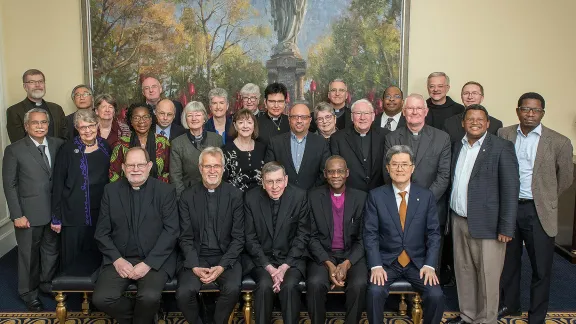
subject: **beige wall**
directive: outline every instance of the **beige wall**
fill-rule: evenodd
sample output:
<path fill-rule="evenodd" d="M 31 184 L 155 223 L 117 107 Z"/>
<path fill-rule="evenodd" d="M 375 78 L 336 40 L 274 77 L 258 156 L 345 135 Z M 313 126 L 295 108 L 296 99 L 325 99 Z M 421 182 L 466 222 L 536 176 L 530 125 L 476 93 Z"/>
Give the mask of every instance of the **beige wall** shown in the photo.
<path fill-rule="evenodd" d="M 70 92 L 75 85 L 83 82 L 83 73 L 82 40 L 80 0 L 61 0 L 55 1 L 33 0 L 1 0 L 0 5 L 1 11 L 0 22 L 3 26 L 3 47 L 1 52 L 4 57 L 6 86 L 6 100 L 8 105 L 18 102 L 25 98 L 21 78 L 24 71 L 31 68 L 36 68 L 44 72 L 46 76 L 46 82 L 47 93 L 44 99 L 60 104 L 64 109 L 66 113 L 73 112 L 75 108 L 70 98 Z"/>
<path fill-rule="evenodd" d="M 576 0 L 557 0 L 549 2 L 537 0 L 493 0 L 473 1 L 451 0 L 411 0 L 410 45 L 408 83 L 409 92 L 426 93 L 426 77 L 432 71 L 444 71 L 450 76 L 452 88 L 449 95 L 460 103 L 460 89 L 465 82 L 472 80 L 480 82 L 485 88 L 485 105 L 490 113 L 503 121 L 505 126 L 518 122 L 514 109 L 520 95 L 529 91 L 539 92 L 546 100 L 546 114 L 542 123 L 567 136 L 576 144 L 576 109 L 573 96 L 576 85 L 576 21 L 573 16 L 576 11 Z"/>

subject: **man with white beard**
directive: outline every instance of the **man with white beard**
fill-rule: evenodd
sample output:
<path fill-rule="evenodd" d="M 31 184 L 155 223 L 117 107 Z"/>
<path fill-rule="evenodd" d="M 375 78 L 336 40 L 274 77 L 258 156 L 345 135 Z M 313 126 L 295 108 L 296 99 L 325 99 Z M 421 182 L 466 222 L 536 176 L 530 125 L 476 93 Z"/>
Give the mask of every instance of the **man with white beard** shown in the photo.
<path fill-rule="evenodd" d="M 66 139 L 67 135 L 67 124 L 65 115 L 62 107 L 57 104 L 43 100 L 46 91 L 44 74 L 40 70 L 34 69 L 29 69 L 23 75 L 23 87 L 28 96 L 22 101 L 10 107 L 6 110 L 7 118 L 7 130 L 9 138 L 12 143 L 27 136 L 24 126 L 24 115 L 30 110 L 34 108 L 41 108 L 47 111 L 48 115 L 50 121 L 48 131 L 46 136 L 55 137 Z"/>

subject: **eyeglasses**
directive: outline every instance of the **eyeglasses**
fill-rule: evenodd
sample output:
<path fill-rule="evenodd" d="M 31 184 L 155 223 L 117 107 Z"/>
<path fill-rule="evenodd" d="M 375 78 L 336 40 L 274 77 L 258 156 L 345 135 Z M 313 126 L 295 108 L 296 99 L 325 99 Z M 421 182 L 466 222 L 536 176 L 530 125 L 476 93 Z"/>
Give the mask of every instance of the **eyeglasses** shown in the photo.
<path fill-rule="evenodd" d="M 39 121 L 28 121 L 28 125 L 35 126 L 44 126 L 48 125 L 48 121 L 46 120 L 43 120 Z"/>
<path fill-rule="evenodd" d="M 89 131 L 87 130 L 92 130 L 92 131 L 96 129 L 97 128 L 97 124 L 90 124 L 92 125 L 81 126 L 77 127 L 78 130 L 84 132 Z"/>
<path fill-rule="evenodd" d="M 318 117 L 317 116 L 316 121 L 320 123 L 329 122 L 333 120 L 335 116 L 336 115 L 328 115 L 330 116 L 322 117 Z"/>
<path fill-rule="evenodd" d="M 333 88 L 329 90 L 329 92 L 334 93 L 346 93 L 347 91 L 347 89 L 339 88 L 340 89 L 336 88 Z"/>
<path fill-rule="evenodd" d="M 201 165 L 203 169 L 208 170 L 219 170 L 223 167 L 222 166 L 221 164 L 217 164 L 213 165 Z"/>
<path fill-rule="evenodd" d="M 254 102 L 259 100 L 259 97 L 253 96 L 249 97 L 245 97 L 241 98 L 244 99 L 242 100 L 248 102 L 252 101 Z"/>
<path fill-rule="evenodd" d="M 273 106 L 279 105 L 283 105 L 285 102 L 285 100 L 266 100 L 267 103 Z"/>
<path fill-rule="evenodd" d="M 362 116 L 366 117 L 371 115 L 375 113 L 373 112 L 352 112 L 352 114 L 358 117 L 362 117 Z"/>
<path fill-rule="evenodd" d="M 155 90 L 159 89 L 159 85 L 151 85 L 153 86 L 148 86 L 142 87 L 143 92 L 144 91 Z"/>
<path fill-rule="evenodd" d="M 284 179 L 278 179 L 274 180 L 266 180 L 265 179 L 264 184 L 269 187 L 275 186 L 279 186 L 283 184 L 284 183 Z"/>
<path fill-rule="evenodd" d="M 159 112 L 155 114 L 158 116 L 164 117 L 168 117 L 171 118 L 175 116 L 175 114 L 170 112 L 166 113 L 167 112 Z"/>
<path fill-rule="evenodd" d="M 301 120 L 305 121 L 311 118 L 311 116 L 307 115 L 291 115 L 290 114 L 289 119 L 296 120 Z"/>
<path fill-rule="evenodd" d="M 422 107 L 406 107 L 402 109 L 409 111 L 421 112 L 426 108 Z"/>
<path fill-rule="evenodd" d="M 83 93 L 80 93 L 74 94 L 74 98 L 81 98 L 79 97 L 85 98 L 91 96 L 92 96 L 92 94 L 87 92 Z"/>
<path fill-rule="evenodd" d="M 476 96 L 480 96 L 483 95 L 479 92 L 476 91 L 472 92 L 464 92 L 463 91 L 462 96 L 466 97 L 471 96 L 469 95 L 476 97 Z"/>
<path fill-rule="evenodd" d="M 392 169 L 400 169 L 405 170 L 411 166 L 413 166 L 413 164 L 407 164 L 403 163 L 399 164 L 395 163 L 389 164 L 389 166 Z"/>
<path fill-rule="evenodd" d="M 326 174 L 329 176 L 334 176 L 336 175 L 341 176 L 345 176 L 347 171 L 346 169 L 338 169 L 334 170 L 325 170 Z"/>
<path fill-rule="evenodd" d="M 131 120 L 138 123 L 139 122 L 143 121 L 146 122 L 150 121 L 153 118 L 149 115 L 146 115 L 142 116 L 132 116 Z"/>
<path fill-rule="evenodd" d="M 527 113 L 532 112 L 538 114 L 542 113 L 544 110 L 543 108 L 539 108 L 525 107 L 518 107 L 519 111 L 523 113 Z"/>
<path fill-rule="evenodd" d="M 395 95 L 393 96 L 388 95 L 384 96 L 384 99 L 388 100 L 397 99 L 402 99 L 402 96 L 400 95 Z"/>
<path fill-rule="evenodd" d="M 129 170 L 140 169 L 140 170 L 145 168 L 148 164 L 149 163 L 139 163 L 137 164 L 124 164 L 127 170 Z"/>
<path fill-rule="evenodd" d="M 25 82 L 23 82 L 29 85 L 42 85 L 46 82 L 43 80 L 30 80 Z"/>

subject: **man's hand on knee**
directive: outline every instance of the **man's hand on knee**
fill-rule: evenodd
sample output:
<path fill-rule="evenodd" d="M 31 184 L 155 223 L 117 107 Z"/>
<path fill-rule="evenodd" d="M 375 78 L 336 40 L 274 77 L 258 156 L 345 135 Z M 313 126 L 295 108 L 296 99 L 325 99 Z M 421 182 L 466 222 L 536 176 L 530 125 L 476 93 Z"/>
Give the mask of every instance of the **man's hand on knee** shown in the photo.
<path fill-rule="evenodd" d="M 384 285 L 387 280 L 387 274 L 383 267 L 376 267 L 371 270 L 370 281 L 373 284 L 380 286 L 384 286 Z"/>

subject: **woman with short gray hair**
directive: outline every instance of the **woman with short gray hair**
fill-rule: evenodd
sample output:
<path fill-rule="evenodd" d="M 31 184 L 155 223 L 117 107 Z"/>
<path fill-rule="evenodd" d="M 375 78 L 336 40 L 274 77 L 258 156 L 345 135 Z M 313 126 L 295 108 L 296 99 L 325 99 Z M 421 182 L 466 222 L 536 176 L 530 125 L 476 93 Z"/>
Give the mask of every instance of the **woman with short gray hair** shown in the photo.
<path fill-rule="evenodd" d="M 260 111 L 258 107 L 259 105 L 259 101 L 261 94 L 259 86 L 252 83 L 248 83 L 242 87 L 240 91 L 240 94 L 242 98 L 242 109 L 248 109 L 258 118 L 263 112 Z"/>
<path fill-rule="evenodd" d="M 206 123 L 205 129 L 209 132 L 213 132 L 222 136 L 222 142 L 220 146 L 234 139 L 227 134 L 232 126 L 232 121 L 228 114 L 229 103 L 228 98 L 228 93 L 223 88 L 214 88 L 209 93 L 209 105 L 212 116 Z"/>
<path fill-rule="evenodd" d="M 333 107 L 330 103 L 326 102 L 319 102 L 314 109 L 314 119 L 316 123 L 318 129 L 316 133 L 323 136 L 329 143 L 331 135 L 337 131 L 336 122 L 336 115 Z"/>
<path fill-rule="evenodd" d="M 205 128 L 208 115 L 204 106 L 201 102 L 193 101 L 186 105 L 182 114 L 182 125 L 189 131 L 175 139 L 171 142 L 170 163 L 170 182 L 175 185 L 178 196 L 187 188 L 201 181 L 201 176 L 198 165 L 198 161 L 200 154 L 204 148 L 211 146 L 218 147 L 222 146 L 222 137 L 214 132 L 208 132 Z"/>
<path fill-rule="evenodd" d="M 93 238 L 100 207 L 100 203 L 105 185 L 109 182 L 108 174 L 110 162 L 111 149 L 106 141 L 97 135 L 98 117 L 92 110 L 87 109 L 77 111 L 74 116 L 74 125 L 79 135 L 70 140 L 61 147 L 55 160 L 53 180 L 52 211 L 53 209 L 52 225 L 61 235 L 61 269 L 64 270 L 69 266 L 73 265 L 76 258 L 80 255 L 89 254 L 95 258 L 100 258 L 100 254 Z"/>

